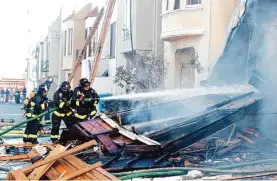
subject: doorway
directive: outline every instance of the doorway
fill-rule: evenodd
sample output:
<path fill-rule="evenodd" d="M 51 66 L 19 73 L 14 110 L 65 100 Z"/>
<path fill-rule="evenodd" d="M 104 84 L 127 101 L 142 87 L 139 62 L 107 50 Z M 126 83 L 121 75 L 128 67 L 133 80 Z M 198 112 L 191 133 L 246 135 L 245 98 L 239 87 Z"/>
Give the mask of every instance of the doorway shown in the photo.
<path fill-rule="evenodd" d="M 175 77 L 175 81 L 176 87 L 181 88 L 193 88 L 195 83 L 195 73 L 194 62 L 193 64 L 195 57 L 195 51 L 194 47 L 187 47 L 189 48 L 180 49 L 176 50 L 175 55 Z"/>

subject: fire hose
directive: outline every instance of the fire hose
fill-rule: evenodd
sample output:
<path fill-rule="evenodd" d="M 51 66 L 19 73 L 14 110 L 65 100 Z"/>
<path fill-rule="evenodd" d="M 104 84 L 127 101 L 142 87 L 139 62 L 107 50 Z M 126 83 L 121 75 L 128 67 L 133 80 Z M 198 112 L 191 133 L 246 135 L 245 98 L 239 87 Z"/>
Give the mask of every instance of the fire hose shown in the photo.
<path fill-rule="evenodd" d="M 276 171 L 275 167 L 270 168 L 258 169 L 240 169 L 241 167 L 254 166 L 258 164 L 275 164 L 277 163 L 277 159 L 265 159 L 267 160 L 262 160 L 243 163 L 239 163 L 230 165 L 222 166 L 211 168 L 207 168 L 183 167 L 165 168 L 161 168 L 142 170 L 126 172 L 117 173 L 113 173 L 113 175 L 120 177 L 121 180 L 127 180 L 137 178 L 145 177 L 147 178 L 162 177 L 177 176 L 184 175 L 188 173 L 188 171 L 194 170 L 198 170 L 204 172 L 215 173 L 236 174 L 260 173 Z M 232 169 L 236 169 L 237 170 L 232 170 Z"/>

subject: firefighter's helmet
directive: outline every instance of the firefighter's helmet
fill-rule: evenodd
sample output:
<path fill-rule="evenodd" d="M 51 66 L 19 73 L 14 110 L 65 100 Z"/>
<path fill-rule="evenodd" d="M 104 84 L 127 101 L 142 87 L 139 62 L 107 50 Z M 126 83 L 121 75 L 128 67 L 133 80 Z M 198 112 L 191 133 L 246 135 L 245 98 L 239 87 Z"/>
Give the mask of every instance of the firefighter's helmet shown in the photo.
<path fill-rule="evenodd" d="M 71 88 L 70 83 L 68 81 L 64 81 L 64 83 L 63 81 L 60 87 L 62 91 L 69 91 Z"/>
<path fill-rule="evenodd" d="M 81 87 L 91 86 L 90 85 L 90 83 L 88 79 L 86 78 L 82 78 L 81 80 L 80 78 L 79 85 Z"/>

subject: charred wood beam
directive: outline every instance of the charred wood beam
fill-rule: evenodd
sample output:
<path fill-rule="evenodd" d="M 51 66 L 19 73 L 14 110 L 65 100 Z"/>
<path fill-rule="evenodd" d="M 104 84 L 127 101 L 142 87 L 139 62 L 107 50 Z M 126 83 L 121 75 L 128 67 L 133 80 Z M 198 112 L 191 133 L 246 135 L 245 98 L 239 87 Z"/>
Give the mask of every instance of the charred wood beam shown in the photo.
<path fill-rule="evenodd" d="M 209 136 L 218 131 L 221 130 L 242 119 L 247 115 L 247 113 L 255 111 L 258 109 L 259 101 L 254 102 L 249 105 L 239 109 L 233 113 L 208 125 L 201 128 L 196 131 L 189 134 L 181 137 L 175 140 L 171 141 L 166 144 L 162 146 L 165 150 L 167 152 L 174 153 L 191 145 L 199 141 L 204 138 Z"/>
<path fill-rule="evenodd" d="M 127 169 L 131 168 L 131 167 L 134 163 L 140 159 L 141 159 L 142 155 L 142 153 L 137 155 L 132 159 L 133 160 L 128 161 L 124 167 L 123 168 L 123 169 Z"/>
<path fill-rule="evenodd" d="M 123 149 L 125 153 L 139 153 L 152 152 L 156 152 L 158 154 L 160 152 L 162 152 L 161 147 L 160 145 L 126 145 Z"/>
<path fill-rule="evenodd" d="M 206 109 L 209 110 L 210 110 L 221 107 L 228 104 L 232 102 L 243 98 L 251 95 L 255 93 L 256 92 L 253 91 L 249 92 L 245 94 L 240 95 L 228 100 L 224 101 L 220 103 L 216 104 L 215 105 L 208 108 Z"/>
<path fill-rule="evenodd" d="M 122 156 L 121 153 L 118 153 L 117 155 L 113 157 L 102 165 L 102 168 L 108 168 L 110 164 L 111 164 L 116 161 Z"/>
<path fill-rule="evenodd" d="M 148 135 L 148 137 L 152 139 L 160 142 L 165 143 L 169 140 L 173 140 L 177 139 L 177 138 L 188 134 L 199 129 L 199 127 L 202 127 L 208 125 L 217 120 L 218 120 L 222 119 L 228 115 L 230 114 L 222 111 L 211 111 L 188 120 L 184 119 L 182 123 L 172 126 Z"/>

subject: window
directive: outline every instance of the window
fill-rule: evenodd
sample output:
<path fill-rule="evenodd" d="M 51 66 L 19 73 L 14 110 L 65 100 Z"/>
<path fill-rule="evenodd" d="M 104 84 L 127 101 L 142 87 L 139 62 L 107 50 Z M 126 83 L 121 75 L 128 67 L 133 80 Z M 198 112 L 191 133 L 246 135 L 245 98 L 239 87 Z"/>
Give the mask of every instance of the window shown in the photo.
<path fill-rule="evenodd" d="M 88 57 L 91 57 L 92 55 L 92 42 L 95 40 L 93 39 L 92 38 L 88 46 Z M 92 27 L 89 28 L 89 33 L 91 33 L 92 29 Z"/>
<path fill-rule="evenodd" d="M 166 0 L 166 11 L 169 10 L 169 0 Z"/>
<path fill-rule="evenodd" d="M 110 33 L 110 56 L 111 60 L 113 58 L 115 58 L 115 53 L 116 37 L 116 22 L 115 22 L 111 24 Z"/>
<path fill-rule="evenodd" d="M 68 55 L 66 53 L 67 37 L 67 31 L 64 31 L 64 56 Z"/>
<path fill-rule="evenodd" d="M 69 41 L 67 42 L 69 43 L 68 48 L 68 55 L 72 55 L 73 43 L 73 30 L 74 29 L 70 28 L 68 34 L 69 38 L 68 36 Z"/>
<path fill-rule="evenodd" d="M 201 5 L 201 0 L 187 0 L 187 5 Z"/>
<path fill-rule="evenodd" d="M 175 0 L 174 6 L 174 10 L 180 9 L 180 0 Z"/>
<path fill-rule="evenodd" d="M 93 55 L 95 55 L 97 50 L 97 44 L 98 46 L 97 42 L 98 34 L 98 29 L 97 29 L 94 37 L 92 41 L 92 49 Z"/>
<path fill-rule="evenodd" d="M 86 28 L 85 31 L 85 41 L 87 39 L 88 35 L 88 28 Z M 87 57 L 87 48 L 84 52 L 84 59 L 88 58 Z"/>
<path fill-rule="evenodd" d="M 50 60 L 50 54 L 51 48 L 50 50 L 51 46 L 50 48 L 50 42 L 48 42 L 47 45 L 47 58 L 45 59 Z"/>
<path fill-rule="evenodd" d="M 123 25 L 122 29 L 123 37 L 124 41 L 125 39 L 129 39 L 130 37 L 130 0 L 124 0 L 123 7 L 124 5 L 123 10 Z"/>

